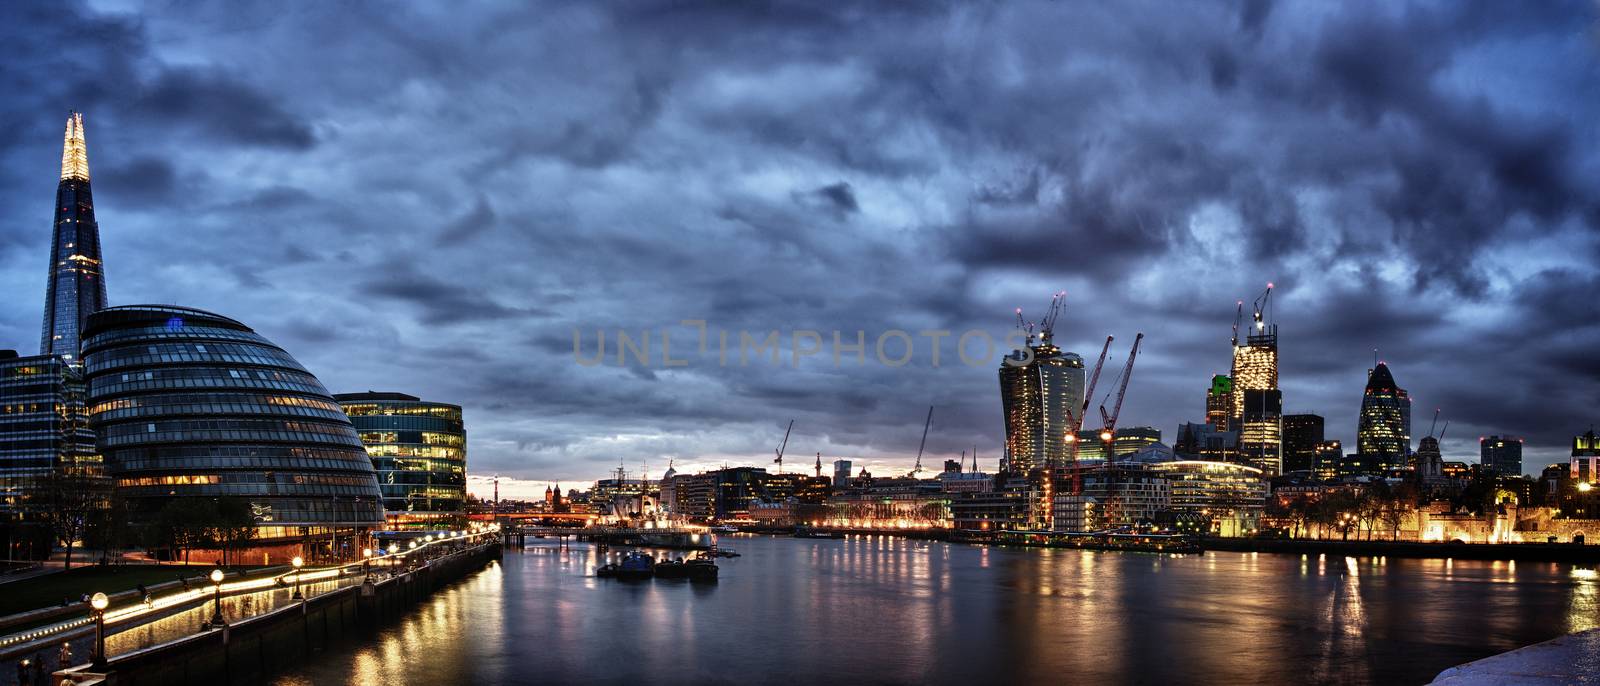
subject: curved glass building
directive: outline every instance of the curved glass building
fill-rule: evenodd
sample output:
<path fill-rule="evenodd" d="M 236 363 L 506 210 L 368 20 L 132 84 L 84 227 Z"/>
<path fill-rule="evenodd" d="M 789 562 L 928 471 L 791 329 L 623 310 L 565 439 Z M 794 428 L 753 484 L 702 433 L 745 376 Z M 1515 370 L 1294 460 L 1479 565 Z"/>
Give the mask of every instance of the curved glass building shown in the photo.
<path fill-rule="evenodd" d="M 107 471 L 127 500 L 133 519 L 147 521 L 175 498 L 246 498 L 258 523 L 256 545 L 265 548 L 315 542 L 306 552 L 348 556 L 359 549 L 356 538 L 384 523 L 376 475 L 352 423 L 318 380 L 289 354 L 237 320 L 195 309 L 162 305 L 107 307 L 88 318 L 83 347 L 90 418 Z"/>
<path fill-rule="evenodd" d="M 446 526 L 463 516 L 466 492 L 465 459 L 466 443 L 461 408 L 456 405 L 424 401 L 414 396 L 399 393 L 366 392 L 334 395 L 355 426 L 377 471 L 385 509 L 391 528 Z"/>

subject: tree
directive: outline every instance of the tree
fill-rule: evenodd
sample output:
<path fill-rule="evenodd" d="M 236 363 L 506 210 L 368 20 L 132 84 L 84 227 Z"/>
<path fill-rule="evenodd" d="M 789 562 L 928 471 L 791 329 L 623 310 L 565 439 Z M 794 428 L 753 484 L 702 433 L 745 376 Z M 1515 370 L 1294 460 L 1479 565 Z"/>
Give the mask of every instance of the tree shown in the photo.
<path fill-rule="evenodd" d="M 129 523 L 129 514 L 125 499 L 113 494 L 106 502 L 104 507 L 93 510 L 87 524 L 84 534 L 84 542 L 86 546 L 97 548 L 109 556 L 120 556 L 121 551 L 130 544 L 133 532 Z"/>
<path fill-rule="evenodd" d="M 159 512 L 154 526 L 153 539 L 159 546 L 172 548 L 175 558 L 181 552 L 183 562 L 187 565 L 190 549 L 213 546 L 216 540 L 218 516 L 216 502 L 205 498 L 178 497 L 168 502 Z"/>
<path fill-rule="evenodd" d="M 236 546 L 254 539 L 258 532 L 257 524 L 249 502 L 242 498 L 222 498 L 216 502 L 215 512 L 216 516 L 215 527 L 216 535 L 223 548 L 223 564 L 229 564 L 230 554 Z"/>
<path fill-rule="evenodd" d="M 96 509 L 105 507 L 106 495 L 105 482 L 80 473 L 75 470 L 57 469 L 42 479 L 34 493 L 30 498 L 51 530 L 54 538 L 66 547 L 65 568 L 70 569 L 75 544 L 83 538 L 87 526 Z"/>

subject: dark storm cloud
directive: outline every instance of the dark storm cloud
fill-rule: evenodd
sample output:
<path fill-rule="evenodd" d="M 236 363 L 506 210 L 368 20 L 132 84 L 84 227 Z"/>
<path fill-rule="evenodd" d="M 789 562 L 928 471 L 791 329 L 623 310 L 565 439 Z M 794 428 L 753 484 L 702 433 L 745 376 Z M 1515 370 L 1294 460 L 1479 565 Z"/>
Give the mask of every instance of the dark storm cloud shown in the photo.
<path fill-rule="evenodd" d="M 1194 3 L 657 3 L 473 6 L 239 3 L 124 16 L 75 5 L 12 3 L 1 7 L 0 212 L 0 286 L 21 296 L 0 311 L 0 333 L 18 345 L 34 339 L 59 141 L 65 110 L 85 109 L 112 301 L 182 302 L 232 314 L 287 345 L 333 389 L 396 389 L 466 406 L 474 471 L 532 478 L 589 479 L 624 462 L 762 462 L 796 419 L 795 453 L 907 462 L 927 403 L 937 405 L 929 450 L 951 457 L 977 443 L 991 466 L 1001 433 L 994 367 L 971 368 L 919 358 L 905 368 L 819 364 L 735 367 L 700 358 L 685 368 L 580 366 L 572 359 L 571 330 L 652 333 L 673 328 L 674 357 L 694 347 L 683 318 L 731 331 L 863 331 L 982 328 L 1002 338 L 1018 305 L 1035 319 L 1052 292 L 1069 292 L 1057 339 L 1088 357 L 1114 332 L 1114 367 L 1138 330 L 1149 336 L 1121 423 L 1156 425 L 1170 438 L 1178 422 L 1199 418 L 1208 375 L 1227 369 L 1234 306 L 1275 280 L 1287 406 L 1326 414 L 1331 437 L 1350 441 L 1373 347 L 1426 406 L 1454 418 L 1446 457 L 1471 458 L 1471 435 L 1527 434 L 1531 455 L 1555 455 L 1595 406 L 1600 218 L 1595 8 L 1583 2 L 1303 4 L 1251 1 Z"/>

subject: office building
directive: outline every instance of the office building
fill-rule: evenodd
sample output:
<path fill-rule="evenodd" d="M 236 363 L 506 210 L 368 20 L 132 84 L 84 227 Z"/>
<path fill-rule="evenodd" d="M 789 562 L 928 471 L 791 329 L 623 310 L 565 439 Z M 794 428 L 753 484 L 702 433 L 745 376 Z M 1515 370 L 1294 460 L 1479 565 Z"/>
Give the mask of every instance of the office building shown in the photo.
<path fill-rule="evenodd" d="M 1225 375 L 1214 375 L 1207 391 L 1205 423 L 1218 431 L 1228 431 L 1234 426 L 1232 421 L 1234 396 L 1232 377 Z"/>
<path fill-rule="evenodd" d="M 1283 438 L 1283 469 L 1284 473 L 1303 472 L 1314 472 L 1316 468 L 1318 446 L 1324 442 L 1324 419 L 1320 415 L 1310 414 L 1292 414 L 1282 416 Z"/>
<path fill-rule="evenodd" d="M 70 364 L 80 365 L 80 338 L 88 316 L 105 307 L 107 300 L 98 230 L 92 197 L 82 114 L 74 113 L 69 116 L 64 137 L 61 174 L 54 211 L 54 225 L 40 351 L 40 355 L 59 355 Z"/>
<path fill-rule="evenodd" d="M 89 317 L 83 351 L 91 422 L 107 472 L 126 501 L 134 523 L 150 522 L 168 505 L 180 499 L 240 498 L 248 502 L 257 523 L 255 545 L 280 562 L 291 556 L 355 558 L 367 533 L 385 523 L 374 465 L 349 418 L 316 377 L 281 348 L 238 321 L 202 310 L 166 305 L 137 305 L 106 308 Z"/>
<path fill-rule="evenodd" d="M 1600 484 L 1600 438 L 1597 438 L 1595 433 L 1592 429 L 1582 435 L 1574 437 L 1569 466 L 1570 478 L 1576 483 L 1588 483 L 1592 486 Z"/>
<path fill-rule="evenodd" d="M 1235 394 L 1244 399 L 1244 410 L 1239 423 L 1238 453 L 1240 461 L 1262 470 L 1270 476 L 1279 474 L 1282 470 L 1282 394 L 1278 389 L 1246 389 Z"/>
<path fill-rule="evenodd" d="M 365 392 L 334 395 L 354 425 L 376 470 L 387 521 L 391 528 L 457 528 L 465 514 L 466 478 L 466 439 L 461 408 L 457 405 L 424 401 L 407 393 Z"/>
<path fill-rule="evenodd" d="M 1177 512 L 1199 514 L 1207 519 L 1212 534 L 1224 536 L 1235 536 L 1250 533 L 1258 527 L 1260 517 L 1264 510 L 1268 488 L 1266 472 L 1257 468 L 1238 464 L 1204 461 L 1176 461 L 1151 465 L 1153 470 L 1170 482 L 1171 509 Z"/>
<path fill-rule="evenodd" d="M 20 356 L 13 350 L 0 350 L 0 521 L 36 520 L 41 511 L 52 506 L 50 495 L 44 490 L 52 476 L 58 474 L 82 477 L 96 483 L 103 474 L 92 431 L 89 427 L 84 385 L 80 368 L 57 355 Z"/>
<path fill-rule="evenodd" d="M 1369 473 L 1382 473 L 1389 470 L 1406 468 L 1410 461 L 1411 403 L 1408 392 L 1399 387 L 1386 364 L 1381 362 L 1371 369 L 1362 400 L 1357 433 L 1357 448 Z"/>
<path fill-rule="evenodd" d="M 1326 481 L 1333 480 L 1339 476 L 1340 465 L 1343 458 L 1342 442 L 1338 440 L 1330 440 L 1319 443 L 1315 450 L 1315 460 L 1313 469 L 1315 478 Z"/>
<path fill-rule="evenodd" d="M 1074 425 L 1072 419 L 1083 408 L 1085 372 L 1082 358 L 1073 353 L 1063 351 L 1052 343 L 1049 329 L 1038 334 L 1037 345 L 1030 345 L 1032 360 L 1022 351 L 1017 351 L 1003 359 L 998 372 L 1006 431 L 1007 469 L 1023 472 L 1036 468 L 1065 464 L 1069 454 L 1066 436 Z"/>
<path fill-rule="evenodd" d="M 1486 469 L 1496 474 L 1507 476 L 1520 476 L 1522 472 L 1522 455 L 1523 439 L 1518 437 L 1493 435 L 1480 439 L 1480 464 Z"/>
<path fill-rule="evenodd" d="M 1054 496 L 1053 529 L 1060 531 L 1085 531 L 1132 526 L 1155 521 L 1158 514 L 1170 508 L 1172 492 L 1168 479 L 1150 465 L 1117 463 L 1088 470 L 1083 477 L 1082 494 L 1058 493 Z"/>
<path fill-rule="evenodd" d="M 1146 426 L 1137 426 L 1133 427 L 1120 427 L 1116 429 L 1113 441 L 1113 451 L 1115 456 L 1120 457 L 1131 455 L 1161 442 L 1162 435 L 1159 429 Z"/>
<path fill-rule="evenodd" d="M 843 489 L 850 484 L 852 463 L 850 460 L 840 459 L 833 462 L 833 487 L 836 489 Z"/>

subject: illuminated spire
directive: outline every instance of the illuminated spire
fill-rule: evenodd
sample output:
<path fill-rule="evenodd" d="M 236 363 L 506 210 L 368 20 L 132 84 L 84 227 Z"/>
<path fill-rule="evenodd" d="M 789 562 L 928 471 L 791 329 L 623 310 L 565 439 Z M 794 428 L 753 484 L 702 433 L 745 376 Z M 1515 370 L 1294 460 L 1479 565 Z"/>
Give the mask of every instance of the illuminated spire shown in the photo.
<path fill-rule="evenodd" d="M 72 112 L 67 121 L 64 138 L 61 179 L 66 180 L 70 179 L 90 181 L 82 114 L 77 112 Z"/>

